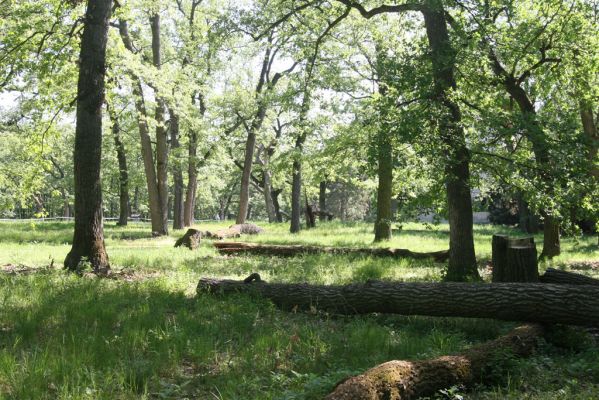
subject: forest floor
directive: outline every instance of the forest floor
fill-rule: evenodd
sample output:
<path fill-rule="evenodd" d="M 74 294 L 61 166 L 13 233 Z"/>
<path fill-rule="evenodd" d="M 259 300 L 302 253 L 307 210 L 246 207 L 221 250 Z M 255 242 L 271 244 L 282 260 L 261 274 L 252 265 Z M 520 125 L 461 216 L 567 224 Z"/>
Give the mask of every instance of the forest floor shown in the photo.
<path fill-rule="evenodd" d="M 343 283 L 380 279 L 411 281 L 439 281 L 443 275 L 443 263 L 336 255 L 310 255 L 287 258 L 256 256 L 220 256 L 206 240 L 196 252 L 172 246 L 183 231 L 174 231 L 168 237 L 152 238 L 148 224 L 134 223 L 127 227 L 105 226 L 106 243 L 115 279 L 99 279 L 87 274 L 82 278 L 60 270 L 72 237 L 72 223 L 0 223 L 0 399 L 320 399 L 341 379 L 388 360 L 428 358 L 459 351 L 467 346 L 495 338 L 516 324 L 489 320 L 378 315 L 343 317 L 321 313 L 313 314 L 281 312 L 266 301 L 241 295 L 221 298 L 204 295 L 197 297 L 194 290 L 200 277 L 243 278 L 256 271 L 266 280 L 282 282 Z M 488 376 L 489 384 L 466 391 L 454 387 L 437 396 L 446 399 L 599 399 L 599 344 L 591 337 L 571 332 L 565 347 L 544 343 L 534 357 L 519 361 L 508 356 Z M 288 224 L 265 225 L 266 233 L 256 236 L 245 236 L 240 240 L 286 244 L 290 243 L 338 246 L 372 246 L 372 224 L 332 222 L 294 236 L 288 234 Z M 599 250 L 596 237 L 563 239 L 563 255 L 544 265 L 568 269 L 599 278 Z M 445 250 L 448 246 L 447 225 L 431 226 L 409 223 L 386 246 L 421 251 Z M 518 234 L 508 228 L 475 226 L 475 238 L 481 273 L 488 278 L 491 236 L 495 232 Z M 231 222 L 198 224 L 201 230 L 215 230 Z"/>

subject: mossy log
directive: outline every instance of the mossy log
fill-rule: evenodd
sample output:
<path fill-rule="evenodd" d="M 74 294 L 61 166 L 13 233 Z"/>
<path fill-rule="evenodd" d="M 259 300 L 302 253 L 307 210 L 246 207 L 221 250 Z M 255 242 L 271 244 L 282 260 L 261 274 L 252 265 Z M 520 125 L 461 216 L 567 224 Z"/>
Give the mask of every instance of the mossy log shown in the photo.
<path fill-rule="evenodd" d="M 422 259 L 431 258 L 435 261 L 439 262 L 443 262 L 447 260 L 449 256 L 449 251 L 421 252 L 415 252 L 405 249 L 379 248 L 360 248 L 338 247 L 309 246 L 303 245 L 278 245 L 238 242 L 222 242 L 213 244 L 221 254 L 228 254 L 245 253 L 276 256 L 286 257 L 304 254 L 318 254 L 322 253 L 335 254 L 363 255 L 379 257 L 405 258 Z"/>
<path fill-rule="evenodd" d="M 202 233 L 198 230 L 190 228 L 182 237 L 177 240 L 174 246 L 175 247 L 185 246 L 191 250 L 195 250 L 200 244 Z"/>
<path fill-rule="evenodd" d="M 360 375 L 349 378 L 337 385 L 333 392 L 327 396 L 325 400 L 398 400 L 413 399 L 432 395 L 439 390 L 456 385 L 469 385 L 479 382 L 483 382 L 496 357 L 505 354 L 520 357 L 528 356 L 532 353 L 539 339 L 543 334 L 543 328 L 538 325 L 527 325 L 516 328 L 506 335 L 494 340 L 473 347 L 456 355 L 440 357 L 432 360 L 412 361 L 404 361 L 394 360 L 379 365 Z"/>
<path fill-rule="evenodd" d="M 582 285 L 592 285 L 599 286 L 599 280 L 576 273 L 568 272 L 559 270 L 552 268 L 548 268 L 543 275 L 540 276 L 540 282 L 544 283 L 559 284 Z"/>
<path fill-rule="evenodd" d="M 261 280 L 258 274 L 253 274 L 244 281 L 210 279 L 204 278 L 199 281 L 197 289 L 198 293 L 207 292 L 215 294 L 224 294 L 240 292 L 250 292 L 269 299 L 276 305 L 284 309 L 315 309 L 343 314 L 392 313 L 390 314 L 459 317 L 490 318 L 501 320 L 546 323 L 558 323 L 587 326 L 599 326 L 599 287 L 591 285 L 574 285 L 531 283 L 402 283 L 377 281 L 339 286 L 275 283 L 267 283 Z"/>

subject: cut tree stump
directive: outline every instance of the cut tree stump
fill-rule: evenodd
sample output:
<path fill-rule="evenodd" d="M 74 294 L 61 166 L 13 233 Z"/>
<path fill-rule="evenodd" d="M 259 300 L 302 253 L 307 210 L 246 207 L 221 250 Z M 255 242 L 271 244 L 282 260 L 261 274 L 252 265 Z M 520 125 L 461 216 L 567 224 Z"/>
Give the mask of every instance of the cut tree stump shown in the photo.
<path fill-rule="evenodd" d="M 396 360 L 387 362 L 374 367 L 360 375 L 348 378 L 337 385 L 333 392 L 327 396 L 325 400 L 399 400 L 414 399 L 432 395 L 439 390 L 457 385 L 471 385 L 479 382 L 483 382 L 497 356 L 507 353 L 511 356 L 524 357 L 532 354 L 540 338 L 545 333 L 540 325 L 524 325 L 497 339 L 475 346 L 456 355 L 440 357 L 432 360 L 410 361 L 402 361 Z"/>
<path fill-rule="evenodd" d="M 200 244 L 202 233 L 198 230 L 190 228 L 182 237 L 177 240 L 174 246 L 175 247 L 185 246 L 191 250 L 195 250 Z"/>
<path fill-rule="evenodd" d="M 492 282 L 538 282 L 539 280 L 537 261 L 537 252 L 533 237 L 521 238 L 510 238 L 505 235 L 496 235 L 492 236 L 492 261 L 493 269 Z"/>
<path fill-rule="evenodd" d="M 576 273 L 568 272 L 559 270 L 552 268 L 548 268 L 543 275 L 540 276 L 540 282 L 544 283 L 559 284 L 582 285 L 592 285 L 599 286 L 599 280 Z"/>
<path fill-rule="evenodd" d="M 343 314 L 389 313 L 393 314 L 456 317 L 491 318 L 501 320 L 546 323 L 557 323 L 599 327 L 599 287 L 591 285 L 546 284 L 538 283 L 493 283 L 489 284 L 459 283 L 400 283 L 377 281 L 339 286 L 300 284 L 268 283 L 261 281 L 258 274 L 254 274 L 244 281 L 211 279 L 203 278 L 198 282 L 197 293 L 227 294 L 241 292 L 249 292 L 269 299 L 276 305 L 287 310 L 303 309 L 308 310 L 315 308 L 320 310 Z"/>
<path fill-rule="evenodd" d="M 278 245 L 238 242 L 220 242 L 213 244 L 221 254 L 230 254 L 245 253 L 266 255 L 286 257 L 304 254 L 318 254 L 322 253 L 335 254 L 363 255 L 379 257 L 406 258 L 422 259 L 431 258 L 438 262 L 443 262 L 447 260 L 449 256 L 449 251 L 423 252 L 415 252 L 405 249 L 373 248 L 326 247 L 318 246 L 292 245 Z"/>

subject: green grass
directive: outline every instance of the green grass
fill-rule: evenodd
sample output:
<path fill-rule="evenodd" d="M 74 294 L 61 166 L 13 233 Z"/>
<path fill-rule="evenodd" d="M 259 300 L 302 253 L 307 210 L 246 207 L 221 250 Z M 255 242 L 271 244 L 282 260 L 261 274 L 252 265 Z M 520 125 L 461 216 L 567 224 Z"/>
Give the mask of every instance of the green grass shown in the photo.
<path fill-rule="evenodd" d="M 152 238 L 148 225 L 139 223 L 124 227 L 106 226 L 106 243 L 113 269 L 128 271 L 130 280 L 115 280 L 73 276 L 58 269 L 68 250 L 72 235 L 71 223 L 4 223 L 0 225 L 0 267 L 9 264 L 37 268 L 37 273 L 21 274 L 0 273 L 0 399 L 319 399 L 343 378 L 390 359 L 427 358 L 454 352 L 475 343 L 491 339 L 510 329 L 514 324 L 487 320 L 374 315 L 353 317 L 282 312 L 264 300 L 246 296 L 215 297 L 195 294 L 195 285 L 202 276 L 241 278 L 258 271 L 265 280 L 282 282 L 345 283 L 378 279 L 432 281 L 441 279 L 444 265 L 429 262 L 399 261 L 362 257 L 314 255 L 284 259 L 254 256 L 220 257 L 206 240 L 197 251 L 173 248 L 174 242 L 184 231 L 176 231 L 164 238 Z M 537 398 L 599 398 L 599 348 L 590 341 L 572 351 L 545 344 L 537 355 L 527 360 L 511 360 L 496 373 L 501 379 L 491 386 L 481 387 L 462 395 L 472 399 Z M 338 246 L 372 246 L 372 225 L 330 223 L 294 236 L 287 233 L 288 225 L 268 225 L 265 234 L 241 240 Z M 447 249 L 447 225 L 428 229 L 419 224 L 404 224 L 402 232 L 386 245 L 420 251 Z M 564 267 L 572 262 L 599 260 L 596 238 L 564 238 L 564 254 L 547 265 Z M 481 272 L 490 254 L 490 235 L 495 231 L 509 232 L 507 228 L 480 226 L 475 229 L 477 254 L 481 261 Z M 231 223 L 207 223 L 198 227 L 212 230 Z M 591 269 L 580 272 L 597 277 L 598 271 Z"/>

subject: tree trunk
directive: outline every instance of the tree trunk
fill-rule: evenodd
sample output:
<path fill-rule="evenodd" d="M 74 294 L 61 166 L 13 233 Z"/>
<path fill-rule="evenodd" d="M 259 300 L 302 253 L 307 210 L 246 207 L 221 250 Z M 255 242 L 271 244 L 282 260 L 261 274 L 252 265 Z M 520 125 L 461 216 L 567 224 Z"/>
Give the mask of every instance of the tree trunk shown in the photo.
<path fill-rule="evenodd" d="M 389 137 L 389 133 L 383 129 L 379 129 L 377 136 L 378 170 L 377 205 L 377 214 L 375 224 L 375 242 L 391 239 L 392 234 L 391 227 L 392 214 L 391 211 L 391 205 L 393 178 L 393 161 L 391 141 Z"/>
<path fill-rule="evenodd" d="M 291 205 L 291 210 L 290 233 L 298 233 L 301 229 L 301 222 L 300 218 L 301 214 L 301 188 L 302 180 L 301 161 L 298 159 L 294 159 L 292 166 L 292 182 Z M 298 144 L 300 137 L 296 142 L 296 150 L 301 149 L 302 145 Z"/>
<path fill-rule="evenodd" d="M 171 146 L 175 155 L 175 160 L 173 164 L 174 192 L 174 198 L 173 202 L 174 206 L 173 213 L 173 229 L 184 229 L 184 187 L 183 176 L 180 163 L 179 162 L 176 151 L 180 148 L 179 137 L 179 118 L 172 108 L 169 110 L 170 117 Z"/>
<path fill-rule="evenodd" d="M 493 235 L 492 242 L 492 261 L 493 269 L 492 282 L 539 282 L 536 247 L 533 237 L 523 238 L 510 238 L 506 235 Z"/>
<path fill-rule="evenodd" d="M 326 196 L 327 184 L 326 180 L 324 180 L 320 182 L 319 187 L 319 210 L 320 212 L 319 217 L 319 221 L 323 222 L 323 221 L 327 220 L 326 214 L 323 213 L 326 211 Z"/>
<path fill-rule="evenodd" d="M 340 286 L 333 286 L 302 284 L 268 283 L 261 281 L 258 274 L 253 274 L 244 281 L 219 280 L 204 278 L 198 282 L 197 293 L 228 294 L 242 292 L 253 293 L 269 299 L 276 305 L 287 310 L 309 310 L 313 309 L 342 314 L 354 314 L 387 313 L 405 315 L 420 315 L 446 317 L 491 318 L 500 320 L 566 324 L 599 327 L 599 287 L 588 285 L 562 285 L 535 283 L 457 283 L 453 282 L 437 283 L 399 283 L 378 281 Z"/>
<path fill-rule="evenodd" d="M 524 200 L 522 193 L 518 193 L 517 199 L 518 203 L 519 217 L 519 228 L 522 232 L 531 234 L 535 234 L 539 232 L 539 218 L 534 214 L 531 211 L 526 200 Z"/>
<path fill-rule="evenodd" d="M 271 193 L 277 222 L 283 222 L 283 217 L 280 209 L 280 205 L 278 199 L 278 197 L 282 191 L 282 189 L 276 189 L 271 191 Z"/>
<path fill-rule="evenodd" d="M 599 286 L 599 279 L 596 279 L 579 274 L 570 272 L 563 271 L 552 268 L 548 268 L 543 275 L 540 276 L 539 280 L 543 283 L 563 284 L 574 285 L 592 285 Z"/>
<path fill-rule="evenodd" d="M 130 73 L 133 83 L 133 96 L 135 100 L 135 106 L 137 113 L 137 119 L 144 170 L 148 194 L 149 207 L 152 233 L 156 234 L 160 234 L 164 229 L 161 210 L 161 201 L 157 181 L 153 150 L 147 122 L 148 114 L 145 105 L 141 80 L 132 71 Z M 128 30 L 127 21 L 121 19 L 119 22 L 119 32 L 124 45 L 126 49 L 133 53 L 135 52 Z"/>
<path fill-rule="evenodd" d="M 269 162 L 265 161 L 263 168 L 263 192 L 265 200 L 265 204 L 269 223 L 272 223 L 277 221 L 276 211 L 272 196 L 271 175 L 270 171 L 268 170 L 269 166 Z"/>
<path fill-rule="evenodd" d="M 338 247 L 330 247 L 299 245 L 276 245 L 252 243 L 240 242 L 224 242 L 213 244 L 221 254 L 238 254 L 242 253 L 257 254 L 286 257 L 289 256 L 297 256 L 305 254 L 332 254 L 361 255 L 377 257 L 406 258 L 422 259 L 431 258 L 438 262 L 443 262 L 447 260 L 449 255 L 449 251 L 423 252 L 413 252 L 407 249 L 379 248 L 360 248 Z"/>
<path fill-rule="evenodd" d="M 126 152 L 120 136 L 120 125 L 117 117 L 110 105 L 107 103 L 107 108 L 112 124 L 112 130 L 119 168 L 119 219 L 117 225 L 122 226 L 127 226 L 128 222 L 130 204 L 129 197 L 129 184 L 127 162 Z"/>
<path fill-rule="evenodd" d="M 164 235 L 168 235 L 168 144 L 167 131 L 164 122 L 164 117 L 166 108 L 163 100 L 159 92 L 155 89 L 156 101 L 155 115 L 156 127 L 156 166 L 157 186 L 159 195 L 160 205 L 161 228 L 157 233 Z M 153 64 L 157 69 L 161 69 L 161 50 L 160 27 L 160 14 L 155 14 L 150 19 L 152 35 L 152 54 Z"/>
<path fill-rule="evenodd" d="M 102 194 L 101 183 L 102 116 L 102 105 L 104 101 L 106 48 L 108 33 L 108 27 L 113 0 L 90 0 L 87 5 L 79 61 L 79 74 L 77 92 L 76 124 L 74 158 L 75 220 L 74 234 L 72 247 L 64 262 L 65 268 L 73 271 L 77 269 L 82 257 L 86 257 L 96 272 L 107 272 L 110 268 L 108 258 L 105 248 L 103 232 Z"/>
<path fill-rule="evenodd" d="M 469 166 L 470 160 L 470 154 L 466 144 L 465 136 L 461 123 L 461 115 L 459 107 L 450 97 L 449 92 L 456 89 L 456 82 L 454 77 L 455 53 L 451 46 L 448 33 L 443 7 L 440 1 L 434 0 L 434 7 L 423 11 L 424 19 L 431 52 L 431 59 L 433 68 L 434 90 L 434 99 L 447 110 L 447 114 L 439 121 L 439 128 L 441 139 L 445 148 L 445 173 L 450 233 L 450 256 L 446 279 L 450 281 L 479 280 L 474 248 L 473 231 L 473 215 L 469 180 L 470 176 Z"/>
<path fill-rule="evenodd" d="M 396 360 L 387 362 L 370 369 L 362 374 L 343 381 L 324 399 L 329 400 L 401 400 L 414 399 L 433 395 L 441 389 L 464 385 L 468 386 L 485 381 L 498 356 L 508 354 L 512 357 L 522 357 L 531 355 L 545 332 L 541 325 L 524 325 L 497 339 L 475 346 L 453 356 L 444 356 L 431 360 L 409 361 L 402 361 Z"/>

